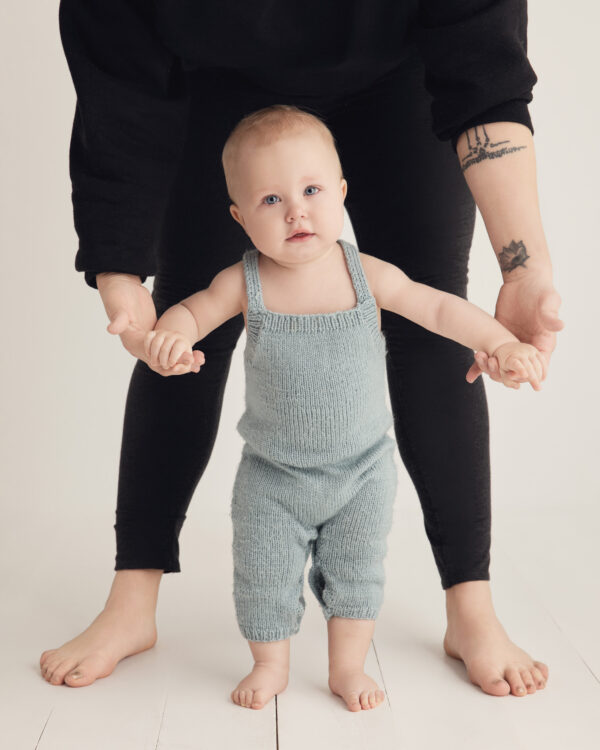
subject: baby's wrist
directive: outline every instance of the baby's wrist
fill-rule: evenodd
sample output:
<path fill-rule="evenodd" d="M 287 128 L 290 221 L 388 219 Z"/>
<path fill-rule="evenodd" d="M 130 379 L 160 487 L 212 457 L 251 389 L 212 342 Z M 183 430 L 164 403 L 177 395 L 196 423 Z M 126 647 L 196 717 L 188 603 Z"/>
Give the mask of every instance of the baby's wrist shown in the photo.
<path fill-rule="evenodd" d="M 513 339 L 506 340 L 500 343 L 495 345 L 494 348 L 490 348 L 491 352 L 492 352 L 490 356 L 498 358 L 501 351 L 504 347 L 518 343 L 520 343 L 516 337 L 511 338 Z"/>

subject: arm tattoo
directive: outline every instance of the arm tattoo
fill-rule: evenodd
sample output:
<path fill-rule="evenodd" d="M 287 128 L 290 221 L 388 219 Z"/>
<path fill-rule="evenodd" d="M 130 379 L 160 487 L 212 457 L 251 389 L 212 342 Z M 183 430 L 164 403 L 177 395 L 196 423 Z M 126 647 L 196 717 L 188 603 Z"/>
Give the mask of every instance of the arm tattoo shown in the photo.
<path fill-rule="evenodd" d="M 497 255 L 502 273 L 506 273 L 511 271 L 520 266 L 526 268 L 525 261 L 530 258 L 522 241 L 516 242 L 513 240 L 508 247 L 503 247 L 502 251 Z"/>
<path fill-rule="evenodd" d="M 490 139 L 485 129 L 484 124 L 466 131 L 469 151 L 461 161 L 461 168 L 463 173 L 469 167 L 486 159 L 491 159 L 500 158 L 507 154 L 526 148 L 526 146 L 504 146 L 504 144 L 509 144 L 510 140 L 506 140 L 494 143 L 490 143 Z M 484 139 L 481 138 L 479 129 L 483 129 Z M 496 147 L 501 147 L 495 151 Z"/>

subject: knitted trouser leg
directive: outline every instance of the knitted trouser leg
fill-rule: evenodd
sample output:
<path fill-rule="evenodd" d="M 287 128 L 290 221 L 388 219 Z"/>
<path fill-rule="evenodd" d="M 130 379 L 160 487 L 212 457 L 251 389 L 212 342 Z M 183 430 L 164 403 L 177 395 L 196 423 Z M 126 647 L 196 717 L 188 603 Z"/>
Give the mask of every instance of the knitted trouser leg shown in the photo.
<path fill-rule="evenodd" d="M 247 640 L 264 642 L 283 640 L 298 632 L 305 607 L 305 600 L 303 595 L 304 571 L 312 542 L 317 536 L 316 528 L 297 519 L 285 501 L 286 489 L 281 473 L 254 454 L 244 451 L 234 483 L 231 510 L 233 533 L 234 584 L 233 591 L 237 620 L 241 633 Z"/>
<path fill-rule="evenodd" d="M 365 473 L 356 479 L 354 491 L 349 501 L 330 519 L 321 526 L 312 550 L 313 563 L 308 576 L 309 584 L 320 604 L 327 621 L 333 616 L 360 619 L 376 619 L 383 599 L 383 586 L 385 578 L 383 562 L 387 548 L 386 538 L 392 525 L 393 507 L 397 484 L 397 476 L 392 444 Z"/>

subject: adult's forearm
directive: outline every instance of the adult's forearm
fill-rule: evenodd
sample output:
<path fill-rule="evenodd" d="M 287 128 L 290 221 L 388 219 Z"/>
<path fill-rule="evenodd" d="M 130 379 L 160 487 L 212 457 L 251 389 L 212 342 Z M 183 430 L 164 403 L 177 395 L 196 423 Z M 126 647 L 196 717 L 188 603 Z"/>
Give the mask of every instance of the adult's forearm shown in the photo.
<path fill-rule="evenodd" d="M 493 248 L 497 258 L 504 281 L 515 280 L 524 274 L 532 273 L 552 276 L 552 265 L 543 229 L 538 199 L 535 152 L 532 133 L 527 126 L 513 122 L 497 122 L 470 128 L 461 135 L 457 143 L 457 154 L 466 180 L 483 218 Z"/>
<path fill-rule="evenodd" d="M 115 276 L 126 277 L 130 278 L 132 281 L 141 282 L 141 277 L 136 274 L 130 274 L 122 272 L 101 272 L 96 274 L 96 282 L 98 286 L 102 283 L 104 279 L 108 279 Z"/>

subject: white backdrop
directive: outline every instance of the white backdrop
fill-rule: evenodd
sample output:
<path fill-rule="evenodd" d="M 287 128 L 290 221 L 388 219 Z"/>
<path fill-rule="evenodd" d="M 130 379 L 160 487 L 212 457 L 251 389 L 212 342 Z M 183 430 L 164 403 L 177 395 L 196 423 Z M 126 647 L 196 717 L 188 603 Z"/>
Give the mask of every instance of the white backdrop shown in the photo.
<path fill-rule="evenodd" d="M 0 553 L 5 586 L 14 589 L 34 572 L 70 559 L 78 570 L 102 571 L 110 581 L 114 562 L 114 516 L 123 412 L 133 359 L 106 329 L 107 319 L 99 296 L 73 268 L 77 242 L 73 227 L 67 154 L 76 98 L 58 35 L 57 2 L 5 0 L 0 11 L 2 106 L 1 128 L 3 164 L 0 174 L 0 229 L 2 261 L 0 312 L 3 325 L 1 379 L 2 517 Z M 486 379 L 491 425 L 493 506 L 531 507 L 541 514 L 552 506 L 595 504 L 599 501 L 598 456 L 597 340 L 599 251 L 598 234 L 599 174 L 597 72 L 599 65 L 597 33 L 600 11 L 596 4 L 580 0 L 570 3 L 568 14 L 559 0 L 529 0 L 529 58 L 539 78 L 530 108 L 534 125 L 541 210 L 565 324 L 541 393 L 526 386 L 515 392 Z M 183 569 L 187 550 L 194 546 L 194 529 L 205 523 L 208 508 L 227 514 L 235 464 L 230 457 L 242 444 L 234 428 L 243 408 L 242 335 L 234 355 L 215 449 L 191 505 L 181 537 Z M 479 214 L 470 263 L 469 299 L 493 314 L 501 274 Z M 419 499 L 400 460 L 398 504 L 414 508 Z M 533 540 L 523 555 L 535 555 L 535 544 L 552 544 L 552 540 Z M 348 221 L 344 237 L 354 240 Z"/>

